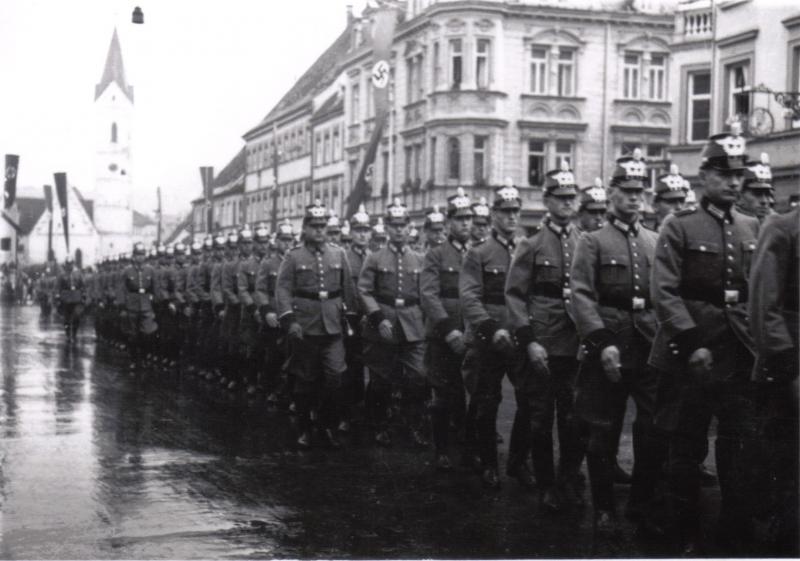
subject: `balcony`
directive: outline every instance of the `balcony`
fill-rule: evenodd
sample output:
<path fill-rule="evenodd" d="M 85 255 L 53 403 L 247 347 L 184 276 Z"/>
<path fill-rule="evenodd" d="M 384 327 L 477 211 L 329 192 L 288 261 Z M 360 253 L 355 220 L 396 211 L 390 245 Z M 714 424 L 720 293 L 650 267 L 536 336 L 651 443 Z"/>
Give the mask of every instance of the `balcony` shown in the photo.
<path fill-rule="evenodd" d="M 426 100 L 422 99 L 411 103 L 403 107 L 404 118 L 403 121 L 403 129 L 409 129 L 424 125 L 423 124 L 426 117 Z"/>
<path fill-rule="evenodd" d="M 689 2 L 679 7 L 679 12 L 682 12 L 682 20 L 678 27 L 679 40 L 689 42 L 693 41 L 711 39 L 713 32 L 713 10 L 710 0 L 696 0 L 698 1 Z"/>
<path fill-rule="evenodd" d="M 347 145 L 356 145 L 361 143 L 361 125 L 357 123 L 348 126 L 347 133 Z"/>
<path fill-rule="evenodd" d="M 472 119 L 501 119 L 504 114 L 504 104 L 507 94 L 503 92 L 488 90 L 449 90 L 433 92 L 429 95 L 431 106 L 429 120 Z"/>

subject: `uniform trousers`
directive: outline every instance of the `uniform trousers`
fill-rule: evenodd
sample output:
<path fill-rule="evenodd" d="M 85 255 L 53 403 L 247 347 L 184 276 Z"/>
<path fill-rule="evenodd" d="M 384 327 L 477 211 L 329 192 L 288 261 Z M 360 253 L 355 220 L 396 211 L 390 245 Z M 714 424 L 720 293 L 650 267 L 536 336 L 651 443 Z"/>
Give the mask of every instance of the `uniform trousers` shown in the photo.
<path fill-rule="evenodd" d="M 330 335 L 316 336 L 306 335 L 301 338 L 292 340 L 292 368 L 294 375 L 294 397 L 301 431 L 307 429 L 311 421 L 311 410 L 317 411 L 320 424 L 325 427 L 334 427 L 338 419 L 339 409 L 343 400 L 343 388 L 342 381 L 346 366 L 343 340 L 341 335 Z"/>
<path fill-rule="evenodd" d="M 138 361 L 142 358 L 142 354 L 147 351 L 149 345 L 152 341 L 152 338 L 157 331 L 158 327 L 156 323 L 154 313 L 150 311 L 140 312 L 126 311 L 126 318 L 128 325 L 126 330 L 129 336 L 130 351 L 133 360 Z"/>
<path fill-rule="evenodd" d="M 68 337 L 73 337 L 77 331 L 84 308 L 83 304 L 79 303 L 61 303 L 59 311 L 63 317 L 64 327 Z"/>
<path fill-rule="evenodd" d="M 347 419 L 352 419 L 353 415 L 353 407 L 364 401 L 365 383 L 363 349 L 363 339 L 359 333 L 355 333 L 345 339 L 345 348 L 347 367 L 344 384 L 347 389 L 348 406 L 350 410 Z"/>
<path fill-rule="evenodd" d="M 464 386 L 461 370 L 463 357 L 455 353 L 446 342 L 440 339 L 428 339 L 425 357 L 426 369 L 428 382 L 434 392 L 431 407 L 433 440 L 437 453 L 446 454 L 450 444 L 449 433 L 451 422 L 455 423 L 456 429 L 461 431 L 466 411 L 466 403 Z"/>
<path fill-rule="evenodd" d="M 409 426 L 414 430 L 421 430 L 423 426 L 424 410 L 427 389 L 424 368 L 425 341 L 386 342 L 369 340 L 364 343 L 364 360 L 370 374 L 367 393 L 369 401 L 368 412 L 378 431 L 388 430 L 388 411 L 391 405 L 391 398 L 393 390 L 400 390 L 403 396 L 404 408 L 409 414 Z"/>

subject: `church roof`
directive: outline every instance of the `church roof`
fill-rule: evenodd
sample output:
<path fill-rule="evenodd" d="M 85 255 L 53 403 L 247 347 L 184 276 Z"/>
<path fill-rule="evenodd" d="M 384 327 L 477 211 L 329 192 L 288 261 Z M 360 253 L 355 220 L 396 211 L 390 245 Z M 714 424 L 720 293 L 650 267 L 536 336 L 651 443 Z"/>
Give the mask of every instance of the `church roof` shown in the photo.
<path fill-rule="evenodd" d="M 135 210 L 133 212 L 133 224 L 134 228 L 140 228 L 148 226 L 157 224 L 155 220 L 149 216 Z"/>
<path fill-rule="evenodd" d="M 94 220 L 93 212 L 94 210 L 94 200 L 85 199 L 80 191 L 76 187 L 72 187 L 78 199 L 81 203 L 89 218 L 93 224 Z"/>
<path fill-rule="evenodd" d="M 18 197 L 17 202 L 19 213 L 19 236 L 25 236 L 29 235 L 45 211 L 46 207 L 44 198 L 24 197 Z"/>
<path fill-rule="evenodd" d="M 212 185 L 216 195 L 219 191 L 227 191 L 238 186 L 244 187 L 244 177 L 246 169 L 246 149 L 243 147 L 219 173 L 213 178 Z"/>
<path fill-rule="evenodd" d="M 116 28 L 115 27 L 109 47 L 103 72 L 100 82 L 96 85 L 95 92 L 95 99 L 99 98 L 100 96 L 112 82 L 116 83 L 132 103 L 133 101 L 133 87 L 127 84 L 125 77 L 124 67 L 121 48 Z"/>

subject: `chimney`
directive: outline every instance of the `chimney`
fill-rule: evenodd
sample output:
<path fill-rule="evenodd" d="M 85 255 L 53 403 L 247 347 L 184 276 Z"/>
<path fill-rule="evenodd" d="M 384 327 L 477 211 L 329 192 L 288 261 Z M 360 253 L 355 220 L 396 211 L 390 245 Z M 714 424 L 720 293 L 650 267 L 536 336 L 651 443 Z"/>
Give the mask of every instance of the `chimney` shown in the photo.
<path fill-rule="evenodd" d="M 346 22 L 348 26 L 351 24 L 354 18 L 353 13 L 353 5 L 349 3 L 346 7 L 347 15 L 347 22 Z"/>

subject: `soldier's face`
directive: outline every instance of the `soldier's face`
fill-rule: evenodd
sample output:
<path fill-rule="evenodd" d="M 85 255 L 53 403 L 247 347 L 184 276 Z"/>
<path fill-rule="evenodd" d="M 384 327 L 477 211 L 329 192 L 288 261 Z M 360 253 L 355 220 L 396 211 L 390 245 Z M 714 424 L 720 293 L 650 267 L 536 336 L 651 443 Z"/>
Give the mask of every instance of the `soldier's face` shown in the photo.
<path fill-rule="evenodd" d="M 145 255 L 141 254 L 135 254 L 133 257 L 134 261 L 137 266 L 140 266 L 144 263 L 145 259 Z"/>
<path fill-rule="evenodd" d="M 489 226 L 488 222 L 483 221 L 477 222 L 473 221 L 471 229 L 471 234 L 473 238 L 478 239 L 485 239 L 489 232 Z"/>
<path fill-rule="evenodd" d="M 740 197 L 739 202 L 744 208 L 753 213 L 758 217 L 762 218 L 770 212 L 772 205 L 772 198 L 769 190 L 763 189 L 743 189 Z"/>
<path fill-rule="evenodd" d="M 341 232 L 333 231 L 327 233 L 327 239 L 329 243 L 332 243 L 337 245 L 341 245 Z"/>
<path fill-rule="evenodd" d="M 558 222 L 565 222 L 574 217 L 576 197 L 574 196 L 545 196 L 543 201 L 551 216 Z"/>
<path fill-rule="evenodd" d="M 304 239 L 310 243 L 319 244 L 323 243 L 326 239 L 326 226 L 323 224 L 316 224 L 311 223 L 304 225 L 303 230 Z"/>
<path fill-rule="evenodd" d="M 426 230 L 426 239 L 429 246 L 435 246 L 441 244 L 444 240 L 444 228 L 434 227 L 436 228 L 430 228 Z"/>
<path fill-rule="evenodd" d="M 469 237 L 472 224 L 472 220 L 471 216 L 455 216 L 449 219 L 449 232 L 451 236 L 463 244 Z"/>
<path fill-rule="evenodd" d="M 705 186 L 704 195 L 713 203 L 720 205 L 730 205 L 737 201 L 742 189 L 743 171 L 739 170 L 728 171 L 724 171 L 713 169 L 701 170 L 699 175 Z"/>
<path fill-rule="evenodd" d="M 584 209 L 579 212 L 579 224 L 582 230 L 589 232 L 597 230 L 603 227 L 605 223 L 606 210 L 596 209 Z"/>
<path fill-rule="evenodd" d="M 401 245 L 405 244 L 408 238 L 410 228 L 408 223 L 403 224 L 386 224 L 386 230 L 390 241 L 396 245 Z"/>
<path fill-rule="evenodd" d="M 246 243 L 248 242 L 241 244 L 240 249 L 241 255 L 244 257 L 249 257 L 252 253 L 252 243 Z"/>
<path fill-rule="evenodd" d="M 292 241 L 290 239 L 282 238 L 278 238 L 276 241 L 276 247 L 278 251 L 282 254 L 286 252 L 291 246 Z"/>
<path fill-rule="evenodd" d="M 613 209 L 617 215 L 624 219 L 631 218 L 639 213 L 644 201 L 644 191 L 641 189 L 625 189 L 618 186 L 612 186 L 609 191 L 609 200 Z"/>
<path fill-rule="evenodd" d="M 368 244 L 371 232 L 369 228 L 353 228 L 351 232 L 353 240 L 353 244 L 361 248 L 365 247 Z"/>
<path fill-rule="evenodd" d="M 509 236 L 513 235 L 517 228 L 519 222 L 520 210 L 513 208 L 508 208 L 506 209 L 496 209 L 492 211 L 493 223 L 494 226 L 502 235 Z"/>
<path fill-rule="evenodd" d="M 685 206 L 685 199 L 681 198 L 669 199 L 665 199 L 657 198 L 652 205 L 659 221 L 663 221 L 668 216 L 683 209 Z"/>

